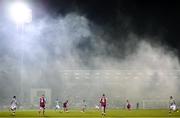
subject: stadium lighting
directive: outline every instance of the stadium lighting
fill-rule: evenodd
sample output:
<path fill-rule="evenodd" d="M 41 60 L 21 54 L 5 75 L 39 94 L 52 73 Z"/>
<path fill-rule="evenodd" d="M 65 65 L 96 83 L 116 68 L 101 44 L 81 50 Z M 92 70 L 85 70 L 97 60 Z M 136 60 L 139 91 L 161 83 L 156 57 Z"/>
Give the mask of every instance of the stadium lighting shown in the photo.
<path fill-rule="evenodd" d="M 31 22 L 32 20 L 32 10 L 22 1 L 16 1 L 12 3 L 11 3 L 9 7 L 8 5 L 8 10 L 11 21 L 12 20 L 16 23 L 17 29 L 17 31 L 19 31 L 17 35 L 20 37 L 17 37 L 21 40 L 22 52 L 20 59 L 20 64 L 21 62 L 20 66 L 21 70 L 20 68 L 20 76 L 21 74 L 20 81 L 20 95 L 22 100 L 20 101 L 22 102 L 24 101 L 24 97 L 23 82 L 24 84 L 23 79 L 23 66 L 24 50 L 24 46 L 23 42 L 24 38 L 24 29 L 26 24 Z"/>
<path fill-rule="evenodd" d="M 18 2 L 14 2 L 14 3 L 10 5 L 10 10 L 9 8 L 10 15 L 12 19 L 16 24 L 20 24 L 29 23 L 32 21 L 32 10 L 24 3 L 20 1 L 16 1 Z"/>

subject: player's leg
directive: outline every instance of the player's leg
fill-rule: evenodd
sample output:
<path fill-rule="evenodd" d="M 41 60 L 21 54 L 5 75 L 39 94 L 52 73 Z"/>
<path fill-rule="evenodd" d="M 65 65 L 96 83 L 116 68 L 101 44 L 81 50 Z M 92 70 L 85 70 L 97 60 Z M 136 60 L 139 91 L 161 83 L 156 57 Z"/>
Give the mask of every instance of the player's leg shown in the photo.
<path fill-rule="evenodd" d="M 83 107 L 82 110 L 82 112 L 85 112 L 85 107 Z"/>
<path fill-rule="evenodd" d="M 84 105 L 83 112 L 85 112 L 85 107 Z"/>
<path fill-rule="evenodd" d="M 58 111 L 58 109 L 60 113 L 60 107 L 59 105 L 56 105 L 56 111 Z"/>
<path fill-rule="evenodd" d="M 176 108 L 176 112 L 179 112 L 178 108 Z"/>
<path fill-rule="evenodd" d="M 103 116 L 103 106 L 101 106 L 101 112 Z"/>
<path fill-rule="evenodd" d="M 8 108 L 9 110 L 10 113 L 12 111 L 11 106 Z"/>
<path fill-rule="evenodd" d="M 59 105 L 59 112 L 63 112 L 63 111 Z"/>
<path fill-rule="evenodd" d="M 102 115 L 105 116 L 105 111 L 106 113 L 105 108 L 107 107 L 103 106 L 102 107 Z"/>
<path fill-rule="evenodd" d="M 44 105 L 42 111 L 43 109 L 43 116 L 45 113 L 45 107 Z"/>
<path fill-rule="evenodd" d="M 179 111 L 176 105 L 175 106 L 175 112 L 179 112 Z"/>
<path fill-rule="evenodd" d="M 169 113 L 172 113 L 172 109 L 173 111 L 172 106 L 173 105 L 169 106 Z"/>
<path fill-rule="evenodd" d="M 39 108 L 38 113 L 40 116 L 40 112 L 41 112 Z"/>
<path fill-rule="evenodd" d="M 15 115 L 16 111 L 16 106 L 13 110 L 13 115 Z"/>
<path fill-rule="evenodd" d="M 170 107 L 169 112 L 170 113 L 172 113 L 172 109 Z"/>
<path fill-rule="evenodd" d="M 129 103 L 129 110 L 131 110 L 131 105 Z"/>
<path fill-rule="evenodd" d="M 41 109 L 44 116 L 45 111 L 45 106 L 40 107 L 43 109 Z"/>
<path fill-rule="evenodd" d="M 173 111 L 175 112 L 179 112 L 177 106 L 175 104 L 173 107 Z"/>
<path fill-rule="evenodd" d="M 9 107 L 9 112 L 12 112 L 13 108 L 12 110 L 12 106 Z"/>
<path fill-rule="evenodd" d="M 104 106 L 101 106 L 101 110 L 103 116 L 104 114 Z"/>
<path fill-rule="evenodd" d="M 129 103 L 127 106 L 128 111 L 129 110 L 130 110 L 131 107 Z"/>
<path fill-rule="evenodd" d="M 12 109 L 12 115 L 14 115 L 14 109 Z"/>
<path fill-rule="evenodd" d="M 40 115 L 42 108 L 40 105 L 39 112 L 38 110 L 39 115 Z"/>
<path fill-rule="evenodd" d="M 58 107 L 58 105 L 56 105 L 55 110 L 56 112 L 59 108 Z"/>
<path fill-rule="evenodd" d="M 106 113 L 106 106 L 104 106 L 104 116 Z"/>
<path fill-rule="evenodd" d="M 64 112 L 67 112 L 67 108 L 68 107 L 64 106 Z"/>
<path fill-rule="evenodd" d="M 15 116 L 15 106 L 13 104 L 10 108 L 10 110 L 13 116 L 14 114 Z"/>
<path fill-rule="evenodd" d="M 83 106 L 81 110 L 81 112 L 85 112 L 85 106 Z"/>
<path fill-rule="evenodd" d="M 12 111 L 12 115 L 15 115 L 16 107 L 14 106 L 12 106 L 11 111 Z"/>

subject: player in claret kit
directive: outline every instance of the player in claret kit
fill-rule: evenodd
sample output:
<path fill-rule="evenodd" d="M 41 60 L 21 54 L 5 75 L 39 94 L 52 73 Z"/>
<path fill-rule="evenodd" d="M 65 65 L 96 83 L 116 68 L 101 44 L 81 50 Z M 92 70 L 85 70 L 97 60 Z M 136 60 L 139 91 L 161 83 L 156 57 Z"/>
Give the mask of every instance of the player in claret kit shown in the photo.
<path fill-rule="evenodd" d="M 128 99 L 126 102 L 126 106 L 128 110 L 131 110 L 131 105 Z"/>
<path fill-rule="evenodd" d="M 39 116 L 42 110 L 44 116 L 45 110 L 46 100 L 44 95 L 42 95 L 39 100 L 40 100 L 39 103 L 40 107 L 39 108 Z"/>
<path fill-rule="evenodd" d="M 66 100 L 63 104 L 64 112 L 68 112 L 68 107 L 67 109 L 68 105 L 68 100 Z"/>
<path fill-rule="evenodd" d="M 103 94 L 100 100 L 101 109 L 102 111 L 102 115 L 105 116 L 106 112 L 107 98 L 106 99 L 105 94 Z"/>

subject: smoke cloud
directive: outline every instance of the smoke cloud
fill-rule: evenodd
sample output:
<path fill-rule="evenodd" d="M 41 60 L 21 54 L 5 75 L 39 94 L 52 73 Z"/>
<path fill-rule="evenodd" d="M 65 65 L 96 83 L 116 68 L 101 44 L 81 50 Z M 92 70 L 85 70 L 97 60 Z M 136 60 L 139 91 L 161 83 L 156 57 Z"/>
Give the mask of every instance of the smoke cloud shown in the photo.
<path fill-rule="evenodd" d="M 1 93 L 0 101 L 4 101 L 4 104 L 8 104 L 7 98 L 8 99 L 15 95 L 24 102 L 30 104 L 31 100 L 31 89 L 41 88 L 50 89 L 51 91 L 51 104 L 58 96 L 61 101 L 69 100 L 71 106 L 77 106 L 84 99 L 86 99 L 89 106 L 93 106 L 97 104 L 100 96 L 105 93 L 108 98 L 110 106 L 114 107 L 124 103 L 126 99 L 128 99 L 133 102 L 140 101 L 147 99 L 160 99 L 167 100 L 170 95 L 180 98 L 178 95 L 179 87 L 179 72 L 180 68 L 178 59 L 175 52 L 166 46 L 156 42 L 152 37 L 141 37 L 132 32 L 126 32 L 127 37 L 123 35 L 116 37 L 109 33 L 107 29 L 94 23 L 81 14 L 75 13 L 69 13 L 64 16 L 60 16 L 53 18 L 50 16 L 44 17 L 31 23 L 18 28 L 12 24 L 7 25 L 5 21 L 0 24 L 1 28 L 0 45 L 0 95 Z M 23 90 L 23 95 L 19 92 Z M 123 33 L 120 30 L 116 32 Z"/>

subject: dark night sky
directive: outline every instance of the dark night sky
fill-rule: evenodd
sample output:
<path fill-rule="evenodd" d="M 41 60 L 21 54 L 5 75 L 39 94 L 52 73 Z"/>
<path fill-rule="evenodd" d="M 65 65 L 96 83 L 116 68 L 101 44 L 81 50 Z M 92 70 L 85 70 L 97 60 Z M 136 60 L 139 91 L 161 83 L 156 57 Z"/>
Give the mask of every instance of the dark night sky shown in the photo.
<path fill-rule="evenodd" d="M 48 12 L 53 15 L 56 16 L 68 13 L 68 12 L 77 11 L 81 13 L 87 17 L 89 19 L 98 25 L 111 27 L 115 29 L 118 29 L 120 23 L 122 26 L 121 21 L 118 20 L 122 18 L 120 17 L 125 17 L 131 20 L 131 24 L 130 29 L 134 32 L 140 36 L 146 35 L 153 36 L 160 35 L 164 38 L 160 39 L 161 43 L 164 43 L 174 49 L 180 54 L 180 47 L 179 38 L 180 40 L 179 32 L 180 22 L 179 24 L 180 18 L 180 5 L 178 1 L 179 0 L 173 1 L 159 1 L 151 0 L 147 1 L 139 0 L 43 0 L 39 3 L 41 4 L 43 3 Z"/>
<path fill-rule="evenodd" d="M 47 15 L 47 13 L 55 18 L 59 15 L 65 15 L 70 12 L 74 11 L 86 16 L 92 22 L 103 27 L 112 29 L 113 36 L 119 35 L 119 30 L 121 30 L 121 33 L 130 31 L 135 33 L 140 36 L 155 36 L 159 35 L 163 38 L 158 39 L 161 43 L 167 45 L 174 50 L 176 50 L 180 58 L 180 45 L 179 41 L 180 37 L 179 35 L 180 19 L 180 3 L 176 0 L 159 1 L 151 0 L 146 1 L 142 0 L 26 0 L 32 4 L 34 17 L 38 19 L 42 17 L 42 15 Z M 130 24 L 127 29 L 120 28 L 126 20 L 130 20 Z M 43 7 L 44 11 L 42 12 L 37 9 Z"/>

